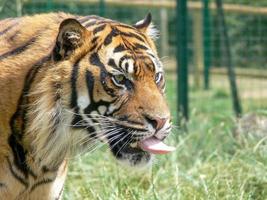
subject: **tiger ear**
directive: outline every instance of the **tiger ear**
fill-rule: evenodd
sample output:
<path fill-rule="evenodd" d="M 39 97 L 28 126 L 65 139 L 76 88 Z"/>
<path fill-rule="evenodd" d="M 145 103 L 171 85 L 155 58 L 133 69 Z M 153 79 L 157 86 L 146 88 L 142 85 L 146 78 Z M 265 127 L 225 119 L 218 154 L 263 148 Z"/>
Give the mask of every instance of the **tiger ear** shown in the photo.
<path fill-rule="evenodd" d="M 153 39 L 157 39 L 159 35 L 159 32 L 155 27 L 152 22 L 152 17 L 151 13 L 148 13 L 145 18 L 139 21 L 134 25 L 133 26 L 140 31 L 145 34 L 149 36 L 149 37 Z"/>
<path fill-rule="evenodd" d="M 82 45 L 86 40 L 89 34 L 89 31 L 79 23 L 76 19 L 70 19 L 72 18 L 62 21 L 59 27 L 59 30 L 55 46 L 53 50 L 53 60 L 57 61 L 67 59 L 77 48 L 82 46 Z"/>

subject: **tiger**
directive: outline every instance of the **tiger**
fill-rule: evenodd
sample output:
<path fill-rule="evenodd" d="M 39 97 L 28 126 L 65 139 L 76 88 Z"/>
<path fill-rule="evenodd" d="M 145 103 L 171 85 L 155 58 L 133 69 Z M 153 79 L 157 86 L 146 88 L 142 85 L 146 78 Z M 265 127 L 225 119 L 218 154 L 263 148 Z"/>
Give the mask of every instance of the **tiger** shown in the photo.
<path fill-rule="evenodd" d="M 150 165 L 155 154 L 169 153 L 174 148 L 162 142 L 170 133 L 172 126 L 170 110 L 166 100 L 165 89 L 165 76 L 162 63 L 157 52 L 155 41 L 159 34 L 152 21 L 152 17 L 150 13 L 133 25 L 129 25 L 113 20 L 94 15 L 82 16 L 60 12 L 4 19 L 0 21 L 0 174 L 0 198 L 7 200 L 51 200 L 62 199 L 63 190 L 68 168 L 69 159 L 78 152 L 87 151 L 89 147 L 97 141 L 106 145 L 116 160 L 130 167 L 139 168 Z"/>

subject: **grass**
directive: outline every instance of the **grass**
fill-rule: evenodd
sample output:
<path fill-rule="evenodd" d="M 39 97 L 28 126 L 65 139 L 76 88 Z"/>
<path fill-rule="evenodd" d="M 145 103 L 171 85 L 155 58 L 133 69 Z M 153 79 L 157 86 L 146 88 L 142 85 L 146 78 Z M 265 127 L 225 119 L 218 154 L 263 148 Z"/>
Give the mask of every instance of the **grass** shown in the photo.
<path fill-rule="evenodd" d="M 137 172 L 131 169 L 126 169 L 116 162 L 106 147 L 98 149 L 92 153 L 73 159 L 71 162 L 64 194 L 64 199 L 69 200 L 189 200 L 193 199 L 200 200 L 213 200 L 217 199 L 228 200 L 242 199 L 261 200 L 267 199 L 267 146 L 264 140 L 260 141 L 243 137 L 242 140 L 237 140 L 233 135 L 235 123 L 231 106 L 231 100 L 228 92 L 221 88 L 214 88 L 208 91 L 196 90 L 190 93 L 190 104 L 191 108 L 190 119 L 187 125 L 187 133 L 177 129 L 173 129 L 173 133 L 168 139 L 168 143 L 175 145 L 177 149 L 174 153 L 162 156 L 157 156 L 155 161 L 151 169 L 144 172 Z M 169 77 L 167 95 L 168 100 L 172 111 L 175 111 L 176 94 L 173 77 Z M 262 110 L 254 106 L 254 110 Z M 174 119 L 177 114 L 173 112 Z"/>

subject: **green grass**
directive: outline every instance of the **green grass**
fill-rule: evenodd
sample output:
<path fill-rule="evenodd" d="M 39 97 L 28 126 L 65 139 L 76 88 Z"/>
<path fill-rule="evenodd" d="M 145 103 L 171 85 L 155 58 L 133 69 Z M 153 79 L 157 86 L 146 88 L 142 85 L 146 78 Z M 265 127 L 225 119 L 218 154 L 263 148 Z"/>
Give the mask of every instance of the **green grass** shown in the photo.
<path fill-rule="evenodd" d="M 221 200 L 249 199 L 254 200 L 267 199 L 267 146 L 264 142 L 246 138 L 239 140 L 233 137 L 233 131 L 235 123 L 231 106 L 231 100 L 228 92 L 216 89 L 208 91 L 196 90 L 190 93 L 190 104 L 191 108 L 190 119 L 187 125 L 187 133 L 175 128 L 173 129 L 172 134 L 168 139 L 168 143 L 175 145 L 177 149 L 174 153 L 162 156 L 157 156 L 155 161 L 151 169 L 144 172 L 137 172 L 132 169 L 126 169 L 117 163 L 107 148 L 104 147 L 86 155 L 73 159 L 70 166 L 64 195 L 64 199 L 69 200 L 167 200 L 189 200 L 194 199 L 198 200 L 217 199 Z M 175 84 L 172 78 L 169 78 L 167 95 L 170 106 L 173 112 L 174 120 L 176 120 L 175 106 L 176 100 Z"/>

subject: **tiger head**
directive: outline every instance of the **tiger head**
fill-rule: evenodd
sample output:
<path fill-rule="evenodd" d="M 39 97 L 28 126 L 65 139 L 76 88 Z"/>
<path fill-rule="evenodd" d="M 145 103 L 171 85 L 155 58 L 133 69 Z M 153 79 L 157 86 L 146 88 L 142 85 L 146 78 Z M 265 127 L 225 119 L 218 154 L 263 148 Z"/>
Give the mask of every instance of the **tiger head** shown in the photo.
<path fill-rule="evenodd" d="M 164 72 L 155 47 L 153 40 L 156 36 L 156 32 L 151 22 L 151 16 L 149 13 L 144 19 L 132 26 L 101 18 L 97 18 L 93 19 L 94 25 L 87 26 L 74 19 L 66 19 L 61 23 L 55 46 L 53 52 L 53 59 L 56 65 L 61 65 L 68 66 L 72 69 L 70 77 L 70 97 L 71 103 L 67 106 L 71 108 L 73 115 L 72 122 L 72 129 L 77 130 L 86 130 L 87 141 L 91 141 L 97 139 L 107 143 L 112 153 L 118 160 L 123 161 L 132 166 L 138 166 L 145 165 L 150 162 L 153 153 L 160 153 L 160 150 L 149 149 L 149 142 L 161 143 L 169 133 L 171 129 L 170 112 L 164 96 L 165 85 Z"/>

